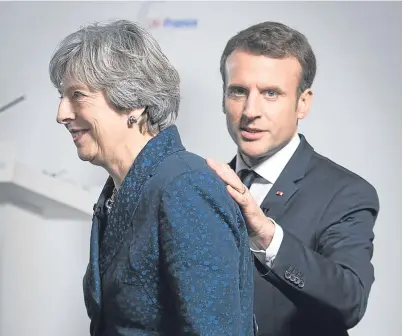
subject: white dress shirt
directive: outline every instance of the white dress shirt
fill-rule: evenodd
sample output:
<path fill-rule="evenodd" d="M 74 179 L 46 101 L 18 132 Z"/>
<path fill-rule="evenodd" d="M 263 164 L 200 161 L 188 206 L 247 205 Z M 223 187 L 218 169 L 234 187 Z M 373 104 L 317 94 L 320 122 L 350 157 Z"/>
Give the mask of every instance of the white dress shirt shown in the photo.
<path fill-rule="evenodd" d="M 245 162 L 239 152 L 238 153 L 236 159 L 236 173 L 243 169 L 253 169 L 259 176 L 254 181 L 249 190 L 251 194 L 259 206 L 260 206 L 273 185 L 296 150 L 300 142 L 300 139 L 297 133 L 296 133 L 287 145 L 271 157 L 255 166 L 249 167 Z M 269 246 L 266 250 L 260 250 L 252 238 L 249 239 L 250 249 L 259 260 L 268 267 L 271 268 L 275 258 L 280 248 L 283 238 L 283 230 L 275 221 L 271 219 L 275 225 L 275 229 L 273 238 Z"/>

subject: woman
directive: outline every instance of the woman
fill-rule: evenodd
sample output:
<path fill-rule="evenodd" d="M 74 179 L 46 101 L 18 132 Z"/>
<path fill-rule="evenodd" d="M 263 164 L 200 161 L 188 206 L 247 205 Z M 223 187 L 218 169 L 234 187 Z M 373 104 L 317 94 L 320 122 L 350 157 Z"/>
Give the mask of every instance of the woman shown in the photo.
<path fill-rule="evenodd" d="M 117 21 L 107 24 L 96 24 L 83 28 L 65 38 L 50 61 L 50 78 L 61 94 L 57 119 L 71 134 L 80 159 L 105 168 L 109 175 L 95 208 L 90 245 L 90 259 L 83 283 L 86 308 L 91 320 L 90 335 L 237 335 L 248 336 L 253 334 L 252 309 L 253 271 L 245 224 L 238 207 L 228 194 L 223 183 L 199 156 L 185 151 L 174 123 L 179 109 L 179 76 L 151 35 L 139 26 L 127 21 Z"/>

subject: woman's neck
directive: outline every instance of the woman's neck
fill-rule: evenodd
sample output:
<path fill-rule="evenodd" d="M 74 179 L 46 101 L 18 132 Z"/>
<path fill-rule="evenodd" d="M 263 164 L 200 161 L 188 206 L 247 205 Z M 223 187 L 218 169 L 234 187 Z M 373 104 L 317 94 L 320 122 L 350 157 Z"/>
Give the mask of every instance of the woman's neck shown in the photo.
<path fill-rule="evenodd" d="M 105 167 L 109 174 L 112 178 L 115 186 L 118 190 L 138 155 L 152 137 L 151 135 L 144 135 L 138 138 L 133 141 L 130 141 L 123 145 L 113 150 L 113 154 L 108 161 Z M 131 144 L 135 144 L 134 146 Z"/>

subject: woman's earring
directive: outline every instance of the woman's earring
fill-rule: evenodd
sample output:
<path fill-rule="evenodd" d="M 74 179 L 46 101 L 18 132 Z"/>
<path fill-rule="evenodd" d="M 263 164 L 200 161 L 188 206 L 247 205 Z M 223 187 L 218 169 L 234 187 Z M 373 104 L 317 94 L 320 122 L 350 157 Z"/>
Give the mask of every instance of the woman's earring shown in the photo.
<path fill-rule="evenodd" d="M 132 127 L 133 124 L 137 123 L 137 119 L 133 116 L 131 116 L 129 117 L 127 122 L 129 127 Z"/>

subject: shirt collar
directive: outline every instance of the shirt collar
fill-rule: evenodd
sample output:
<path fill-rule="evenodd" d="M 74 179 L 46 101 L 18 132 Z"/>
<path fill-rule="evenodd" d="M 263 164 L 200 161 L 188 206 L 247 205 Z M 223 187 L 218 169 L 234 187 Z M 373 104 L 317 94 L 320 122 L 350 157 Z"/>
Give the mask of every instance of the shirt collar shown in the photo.
<path fill-rule="evenodd" d="M 272 156 L 260 163 L 254 166 L 250 167 L 247 165 L 238 151 L 236 159 L 236 173 L 238 174 L 240 170 L 245 169 L 252 169 L 259 175 L 267 181 L 274 184 L 284 168 L 295 152 L 299 145 L 300 139 L 297 132 L 292 138 L 290 142 L 283 148 Z"/>

